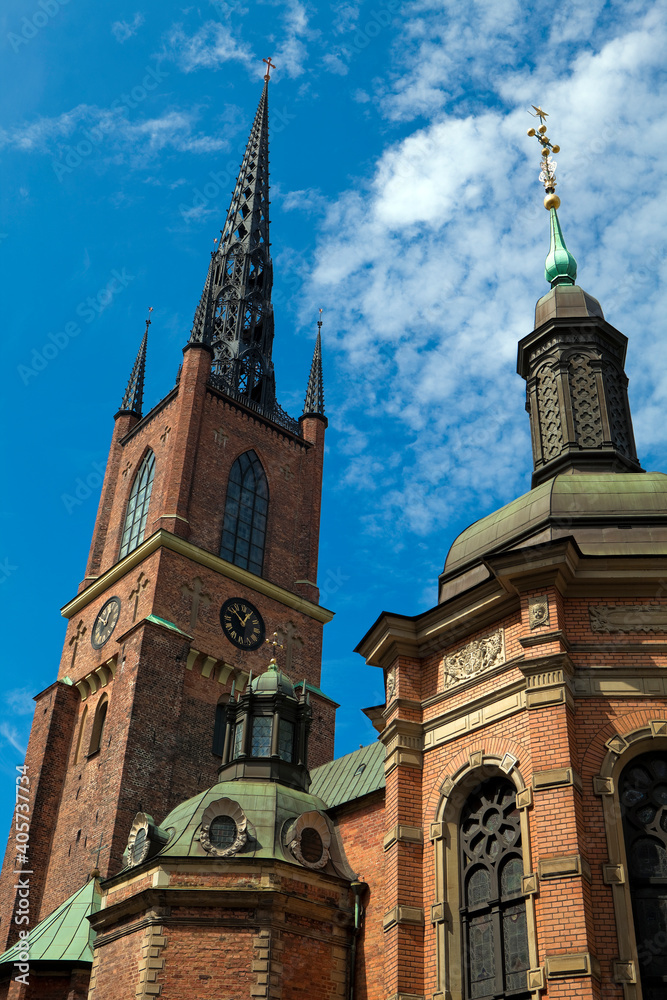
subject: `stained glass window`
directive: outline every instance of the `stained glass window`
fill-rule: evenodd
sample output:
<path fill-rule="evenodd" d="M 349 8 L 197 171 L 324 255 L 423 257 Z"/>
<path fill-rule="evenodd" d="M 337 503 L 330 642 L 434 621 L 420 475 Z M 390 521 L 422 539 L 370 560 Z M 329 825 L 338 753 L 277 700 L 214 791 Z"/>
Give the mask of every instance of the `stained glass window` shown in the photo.
<path fill-rule="evenodd" d="M 251 755 L 254 757 L 270 757 L 271 751 L 272 716 L 255 716 L 252 721 L 252 744 Z"/>
<path fill-rule="evenodd" d="M 235 841 L 237 834 L 237 829 L 236 824 L 231 817 L 222 815 L 217 817 L 211 822 L 209 832 L 209 839 L 212 845 L 219 849 L 225 849 L 231 846 Z"/>
<path fill-rule="evenodd" d="M 243 742 L 244 724 L 242 720 L 236 724 L 235 729 L 234 738 L 233 757 L 234 759 L 240 756 L 243 751 Z"/>
<path fill-rule="evenodd" d="M 122 558 L 137 547 L 143 540 L 154 475 L 155 461 L 154 453 L 149 450 L 146 454 L 135 476 L 128 503 L 120 550 L 118 558 Z"/>
<path fill-rule="evenodd" d="M 637 756 L 622 772 L 619 784 L 625 842 L 643 996 L 647 1000 L 663 999 L 667 977 L 667 753 L 658 752 Z"/>
<path fill-rule="evenodd" d="M 521 844 L 520 814 L 516 806 L 516 792 L 512 783 L 503 778 L 493 778 L 478 786 L 469 797 L 462 811 L 459 836 L 461 865 L 463 949 L 465 968 L 465 1000 L 483 1000 L 501 995 L 516 998 L 528 997 L 526 972 L 530 967 L 525 903 L 521 895 L 523 864 Z"/>
<path fill-rule="evenodd" d="M 232 466 L 229 477 L 220 553 L 221 557 L 258 575 L 262 573 L 266 532 L 268 505 L 268 485 L 262 465 L 253 449 L 239 456 Z"/>

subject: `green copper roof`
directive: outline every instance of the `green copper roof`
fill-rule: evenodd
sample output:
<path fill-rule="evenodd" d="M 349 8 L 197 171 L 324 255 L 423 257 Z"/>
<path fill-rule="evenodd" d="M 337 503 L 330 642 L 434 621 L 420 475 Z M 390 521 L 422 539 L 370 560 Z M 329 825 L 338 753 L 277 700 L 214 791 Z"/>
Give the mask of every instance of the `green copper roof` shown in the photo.
<path fill-rule="evenodd" d="M 649 473 L 560 474 L 465 529 L 451 546 L 445 565 L 445 574 L 459 571 L 489 554 L 570 535 L 574 536 L 584 554 L 602 556 L 667 554 L 667 474 Z"/>
<path fill-rule="evenodd" d="M 376 742 L 321 766 L 311 771 L 311 792 L 326 802 L 328 808 L 332 808 L 362 797 L 385 787 L 384 763 L 385 755 L 385 746 L 377 740 Z"/>
<path fill-rule="evenodd" d="M 559 284 L 567 284 L 574 285 L 577 273 L 577 262 L 571 253 L 567 250 L 556 208 L 550 208 L 551 233 L 550 240 L 550 249 L 545 262 L 545 277 L 552 287 Z"/>
<path fill-rule="evenodd" d="M 100 909 L 101 897 L 97 881 L 93 877 L 47 917 L 30 930 L 29 941 L 30 963 L 41 962 L 73 964 L 78 963 L 93 963 L 93 943 L 95 936 L 87 917 Z M 25 941 L 18 941 L 0 957 L 0 965 L 13 964 L 26 949 Z"/>
<path fill-rule="evenodd" d="M 177 626 L 173 623 L 167 620 L 152 614 L 147 616 L 145 620 L 162 626 L 172 631 L 174 631 L 188 638 L 192 638 L 184 632 Z"/>

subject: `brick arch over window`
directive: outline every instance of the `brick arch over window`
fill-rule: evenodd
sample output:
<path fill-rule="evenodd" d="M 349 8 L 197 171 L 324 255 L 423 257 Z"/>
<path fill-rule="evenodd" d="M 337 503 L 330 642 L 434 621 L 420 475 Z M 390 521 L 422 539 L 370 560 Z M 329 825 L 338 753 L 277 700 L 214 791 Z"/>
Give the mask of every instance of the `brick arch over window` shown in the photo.
<path fill-rule="evenodd" d="M 135 476 L 128 503 L 121 542 L 119 558 L 122 558 L 137 547 L 143 539 L 144 535 L 155 469 L 155 454 L 149 449 L 146 453 Z"/>
<path fill-rule="evenodd" d="M 253 449 L 237 457 L 230 471 L 225 508 L 220 554 L 223 558 L 260 576 L 263 568 L 269 498 L 268 483 L 261 462 Z"/>
<path fill-rule="evenodd" d="M 656 829 L 640 830 L 638 824 L 662 828 L 662 817 L 667 810 L 656 807 L 656 816 L 652 819 L 645 807 L 655 805 L 653 798 L 662 796 L 665 785 L 659 772 L 663 761 L 667 761 L 667 717 L 646 720 L 646 712 L 636 712 L 616 721 L 616 725 L 605 727 L 595 741 L 599 743 L 612 732 L 602 746 L 594 747 L 595 755 L 601 762 L 599 772 L 593 775 L 593 791 L 602 801 L 608 856 L 603 866 L 603 879 L 612 890 L 618 945 L 618 957 L 613 963 L 614 982 L 622 984 L 625 1000 L 653 1000 L 664 995 L 664 981 L 660 983 L 658 968 L 667 967 L 666 931 L 657 926 L 647 934 L 641 919 L 637 921 L 636 904 L 646 902 L 639 897 L 645 888 L 653 899 L 648 905 L 667 928 L 667 883 L 658 872 L 653 876 L 641 875 L 641 855 L 648 862 L 651 852 L 660 867 L 662 857 Z M 654 840 L 653 849 L 645 840 Z"/>
<path fill-rule="evenodd" d="M 455 1000 L 503 996 L 530 997 L 533 990 L 544 988 L 543 970 L 539 967 L 534 899 L 538 879 L 531 869 L 528 809 L 532 802 L 532 789 L 526 785 L 517 766 L 518 758 L 510 752 L 497 756 L 478 749 L 453 773 L 444 775 L 436 814 L 438 821 L 431 824 L 430 834 L 435 854 L 435 903 L 430 910 L 435 942 L 437 991 Z M 483 945 L 485 937 L 493 939 L 494 977 L 482 975 L 485 955 L 480 955 L 478 945 Z M 493 827 L 493 817 L 498 818 L 498 833 L 484 830 L 487 819 Z M 492 992 L 485 991 L 484 980 L 493 978 Z M 468 974 L 476 969 L 475 980 Z M 478 955 L 470 955 L 473 945 Z M 505 980 L 498 993 L 500 978 Z M 498 850 L 490 843 L 495 838 Z"/>

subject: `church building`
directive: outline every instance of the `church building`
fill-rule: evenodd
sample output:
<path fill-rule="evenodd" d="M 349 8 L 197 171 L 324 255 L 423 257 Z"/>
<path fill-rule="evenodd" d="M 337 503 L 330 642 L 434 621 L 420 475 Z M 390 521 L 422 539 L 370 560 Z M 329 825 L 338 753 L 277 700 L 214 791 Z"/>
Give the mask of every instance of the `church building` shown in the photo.
<path fill-rule="evenodd" d="M 439 581 L 438 605 L 416 616 L 383 612 L 356 647 L 370 669 L 383 670 L 385 703 L 365 709 L 379 736 L 373 744 L 334 760 L 335 703 L 321 687 L 322 629 L 334 614 L 319 604 L 317 565 L 325 431 L 321 336 L 318 331 L 302 415 L 294 420 L 278 404 L 272 359 L 274 329 L 269 224 L 269 75 L 268 71 L 224 226 L 210 262 L 176 384 L 149 413 L 142 406 L 150 317 L 117 414 L 85 576 L 62 610 L 68 625 L 57 679 L 38 696 L 0 883 L 0 997 L 9 1000 L 301 1000 L 666 1000 L 667 984 L 667 475 L 644 471 L 636 454 L 624 367 L 627 338 L 606 321 L 600 303 L 576 284 L 577 264 L 565 245 L 544 111 L 536 109 L 551 242 L 545 272 L 550 289 L 536 304 L 534 328 L 518 343 L 518 372 L 526 381 L 534 465 L 531 491 L 467 528 L 451 545 Z"/>

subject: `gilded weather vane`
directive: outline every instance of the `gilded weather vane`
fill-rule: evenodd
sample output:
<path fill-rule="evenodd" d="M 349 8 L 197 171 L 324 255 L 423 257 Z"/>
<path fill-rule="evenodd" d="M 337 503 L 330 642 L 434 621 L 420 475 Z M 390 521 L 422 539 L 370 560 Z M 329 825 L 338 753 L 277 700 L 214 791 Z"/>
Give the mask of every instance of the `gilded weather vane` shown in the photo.
<path fill-rule="evenodd" d="M 552 158 L 551 154 L 557 154 L 560 150 L 560 146 L 552 144 L 547 134 L 547 127 L 544 122 L 548 115 L 541 107 L 532 105 L 534 112 L 527 112 L 539 120 L 541 125 L 536 129 L 531 127 L 526 134 L 531 137 L 535 136 L 542 147 L 540 180 L 544 184 L 546 195 L 544 202 L 545 208 L 549 209 L 553 208 L 557 209 L 560 205 L 560 200 L 555 193 L 556 181 L 555 172 L 557 164 Z"/>

